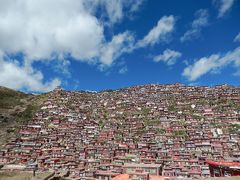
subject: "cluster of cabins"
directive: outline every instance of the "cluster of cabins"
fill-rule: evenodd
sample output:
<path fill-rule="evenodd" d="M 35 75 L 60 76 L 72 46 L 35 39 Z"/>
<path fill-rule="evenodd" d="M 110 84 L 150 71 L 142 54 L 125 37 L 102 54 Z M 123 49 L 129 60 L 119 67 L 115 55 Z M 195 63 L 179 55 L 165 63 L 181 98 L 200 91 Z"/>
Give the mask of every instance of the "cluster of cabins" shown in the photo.
<path fill-rule="evenodd" d="M 78 179 L 140 179 L 145 180 L 162 178 L 169 179 L 176 177 L 189 178 L 237 175 L 240 170 L 240 88 L 223 85 L 212 87 L 196 87 L 179 84 L 171 85 L 149 85 L 126 88 L 113 91 L 105 91 L 97 93 L 91 92 L 69 92 L 58 88 L 48 94 L 48 98 L 32 120 L 20 128 L 18 138 L 10 140 L 0 152 L 0 163 L 5 165 L 5 170 L 22 168 L 20 170 L 54 171 L 56 176 L 68 177 Z M 212 162 L 230 162 L 235 164 L 233 171 L 229 167 L 226 174 L 216 168 L 213 174 Z"/>

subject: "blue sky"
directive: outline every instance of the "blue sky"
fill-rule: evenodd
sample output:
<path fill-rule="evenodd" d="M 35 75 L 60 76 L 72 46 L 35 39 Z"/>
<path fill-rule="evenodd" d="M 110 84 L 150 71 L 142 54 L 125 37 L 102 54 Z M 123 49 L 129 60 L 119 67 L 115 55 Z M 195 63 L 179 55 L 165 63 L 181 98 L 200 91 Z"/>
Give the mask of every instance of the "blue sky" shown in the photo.
<path fill-rule="evenodd" d="M 158 0 L 85 0 L 52 0 L 32 1 L 10 0 L 8 1 L 0 1 L 0 85 L 29 92 L 47 92 L 59 85 L 68 90 L 92 90 L 115 89 L 130 86 L 154 83 L 167 84 L 179 82 L 189 85 L 206 85 L 227 84 L 240 86 L 240 0 L 203 0 L 199 1 L 193 0 Z"/>

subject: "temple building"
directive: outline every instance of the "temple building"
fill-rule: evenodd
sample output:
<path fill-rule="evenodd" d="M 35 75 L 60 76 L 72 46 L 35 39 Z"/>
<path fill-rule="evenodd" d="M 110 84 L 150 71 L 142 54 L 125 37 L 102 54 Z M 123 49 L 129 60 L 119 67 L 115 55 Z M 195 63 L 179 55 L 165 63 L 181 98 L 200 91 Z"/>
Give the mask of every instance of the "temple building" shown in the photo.
<path fill-rule="evenodd" d="M 240 162 L 235 162 L 219 161 L 207 160 L 206 163 L 209 164 L 210 172 L 210 173 L 212 177 L 217 177 L 234 176 L 240 176 Z"/>

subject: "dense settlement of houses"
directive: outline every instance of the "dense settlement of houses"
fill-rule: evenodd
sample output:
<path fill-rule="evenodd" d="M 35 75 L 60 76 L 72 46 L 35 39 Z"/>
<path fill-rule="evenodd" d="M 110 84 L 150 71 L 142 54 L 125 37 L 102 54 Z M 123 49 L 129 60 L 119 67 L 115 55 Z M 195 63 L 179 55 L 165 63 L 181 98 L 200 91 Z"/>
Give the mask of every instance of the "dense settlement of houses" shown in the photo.
<path fill-rule="evenodd" d="M 149 85 L 126 88 L 113 91 L 105 91 L 97 93 L 91 92 L 69 92 L 58 88 L 49 93 L 48 98 L 29 123 L 21 127 L 18 138 L 13 139 L 0 150 L 0 162 L 5 165 L 2 170 L 14 169 L 29 170 L 37 167 L 37 171 L 54 171 L 56 176 L 65 176 L 78 179 L 140 179 L 144 180 L 153 179 L 161 176 L 170 179 L 174 177 L 190 178 L 201 177 L 238 175 L 240 168 L 240 151 L 240 88 L 224 85 L 212 87 L 201 87 L 187 86 L 180 84 L 171 85 Z"/>

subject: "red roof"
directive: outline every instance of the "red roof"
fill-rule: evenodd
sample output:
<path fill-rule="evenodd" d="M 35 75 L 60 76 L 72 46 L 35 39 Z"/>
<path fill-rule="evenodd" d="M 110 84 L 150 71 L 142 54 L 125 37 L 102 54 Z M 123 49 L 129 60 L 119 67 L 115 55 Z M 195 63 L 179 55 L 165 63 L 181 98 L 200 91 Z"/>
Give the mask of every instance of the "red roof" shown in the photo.
<path fill-rule="evenodd" d="M 236 166 L 240 167 L 240 162 L 232 162 L 224 161 L 220 161 L 206 160 L 206 163 L 210 164 L 208 165 L 219 166 L 226 166 L 227 167 Z"/>
<path fill-rule="evenodd" d="M 121 174 L 117 176 L 112 179 L 113 180 L 130 180 L 130 178 L 128 174 Z M 150 175 L 150 180 L 164 180 L 164 177 L 162 176 Z"/>

